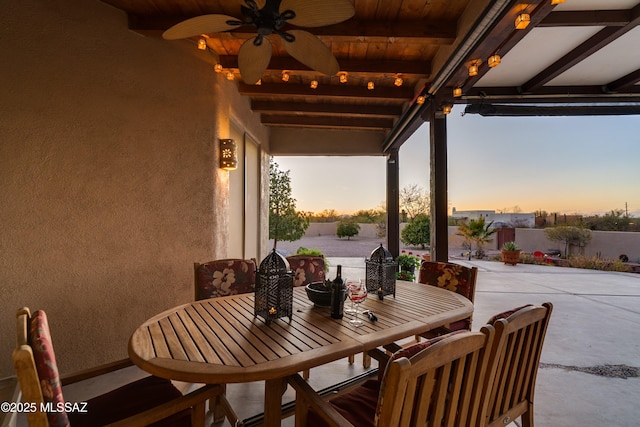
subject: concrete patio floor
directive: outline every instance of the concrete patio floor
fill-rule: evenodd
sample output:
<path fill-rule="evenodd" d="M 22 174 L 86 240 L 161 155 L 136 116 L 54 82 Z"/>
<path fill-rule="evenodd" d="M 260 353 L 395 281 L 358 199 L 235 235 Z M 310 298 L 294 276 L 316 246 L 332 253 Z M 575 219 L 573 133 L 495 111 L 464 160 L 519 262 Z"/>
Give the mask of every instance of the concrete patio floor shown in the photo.
<path fill-rule="evenodd" d="M 473 325 L 474 330 L 478 330 L 491 315 L 526 303 L 539 304 L 549 301 L 553 303 L 554 308 L 543 351 L 536 389 L 535 418 L 537 427 L 611 426 L 630 427 L 640 425 L 640 379 L 637 375 L 640 365 L 640 274 L 605 272 L 548 266 L 524 265 L 509 266 L 498 262 L 452 259 L 452 261 L 479 269 Z M 263 387 L 260 383 L 230 384 L 228 390 L 229 398 L 242 419 L 249 418 L 262 411 Z M 350 366 L 345 359 L 311 370 L 310 384 L 317 389 L 321 389 L 344 379 L 364 372 L 360 359 Z M 132 368 L 129 372 L 102 382 L 89 382 L 64 390 L 68 401 L 82 400 L 141 373 Z M 343 277 L 364 277 L 364 258 L 344 257 L 329 257 L 330 266 L 343 265 Z M 293 400 L 293 393 L 288 389 L 283 401 Z M 282 426 L 293 426 L 293 418 L 283 420 Z M 18 419 L 18 426 L 26 426 L 25 419 Z"/>

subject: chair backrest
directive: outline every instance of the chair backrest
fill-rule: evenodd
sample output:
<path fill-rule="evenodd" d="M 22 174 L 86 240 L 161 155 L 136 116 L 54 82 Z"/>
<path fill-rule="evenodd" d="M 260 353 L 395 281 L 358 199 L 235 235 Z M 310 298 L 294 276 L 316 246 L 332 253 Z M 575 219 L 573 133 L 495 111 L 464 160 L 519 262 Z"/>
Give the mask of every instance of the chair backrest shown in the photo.
<path fill-rule="evenodd" d="M 478 271 L 477 267 L 466 267 L 458 264 L 446 262 L 439 262 L 422 260 L 419 271 L 418 282 L 443 288 L 462 295 L 468 299 L 473 303 L 475 298 L 475 291 Z M 471 330 L 472 315 L 463 321 L 467 324 L 463 329 Z"/>
<path fill-rule="evenodd" d="M 36 311 L 32 316 L 30 310 L 25 307 L 17 311 L 17 344 L 12 356 L 15 369 L 22 393 L 22 401 L 34 407 L 37 411 L 27 413 L 27 420 L 30 427 L 47 427 L 68 426 L 69 422 L 65 411 L 57 411 L 58 404 L 64 404 L 61 384 L 54 353 L 47 318 L 44 311 Z M 54 410 L 48 412 L 41 412 L 42 405 L 47 405 Z"/>
<path fill-rule="evenodd" d="M 478 332 L 467 332 L 455 333 L 429 341 L 417 344 L 395 354 L 388 364 L 382 380 L 376 417 L 376 425 L 381 426 L 449 425 L 468 426 L 479 426 L 483 416 L 483 389 L 489 363 L 489 352 L 493 344 L 494 328 L 488 324 Z M 417 348 L 418 354 L 412 354 Z"/>
<path fill-rule="evenodd" d="M 523 421 L 524 425 L 533 426 L 533 403 L 534 391 L 541 353 L 550 317 L 553 307 L 551 303 L 545 303 L 541 306 L 528 305 L 494 316 L 490 321 L 496 329 L 496 335 L 491 352 L 491 362 L 487 379 L 491 392 L 486 394 L 487 403 L 486 426 L 505 426 L 520 416 L 526 417 L 529 421 Z"/>
<path fill-rule="evenodd" d="M 291 269 L 294 273 L 294 286 L 305 286 L 310 283 L 315 282 L 324 282 L 326 277 L 326 265 L 325 260 L 322 256 L 299 255 L 294 255 L 286 257 Z"/>
<path fill-rule="evenodd" d="M 195 299 L 198 300 L 245 293 L 250 293 L 255 291 L 256 274 L 256 261 L 253 259 L 222 259 L 203 263 L 194 263 L 195 283 Z"/>

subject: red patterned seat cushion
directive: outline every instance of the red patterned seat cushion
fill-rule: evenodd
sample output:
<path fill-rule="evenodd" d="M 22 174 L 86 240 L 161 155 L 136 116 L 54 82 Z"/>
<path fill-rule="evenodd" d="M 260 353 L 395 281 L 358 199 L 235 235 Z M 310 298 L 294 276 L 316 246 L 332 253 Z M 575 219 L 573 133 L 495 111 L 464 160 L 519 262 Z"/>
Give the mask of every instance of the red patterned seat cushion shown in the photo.
<path fill-rule="evenodd" d="M 487 322 L 487 324 L 493 325 L 496 321 L 502 319 L 506 319 L 520 310 L 524 308 L 532 306 L 532 304 L 528 304 L 494 315 Z"/>
<path fill-rule="evenodd" d="M 71 427 L 99 427 L 120 420 L 152 408 L 181 396 L 180 392 L 167 380 L 150 376 L 125 385 L 108 393 L 98 396 L 87 401 L 87 413 L 71 412 L 68 415 L 71 422 Z M 191 415 L 188 409 L 150 425 L 154 427 L 189 427 L 191 423 Z"/>
<path fill-rule="evenodd" d="M 47 317 L 44 311 L 39 310 L 35 312 L 31 318 L 29 336 L 29 343 L 32 349 L 44 400 L 45 403 L 49 403 L 57 408 L 59 404 L 64 404 L 64 399 L 58 370 L 49 327 Z M 58 412 L 53 412 L 47 413 L 48 422 L 51 427 L 64 427 L 69 426 L 69 422 L 66 412 L 63 410 Z"/>
<path fill-rule="evenodd" d="M 287 257 L 291 270 L 294 272 L 294 286 L 304 286 L 313 282 L 324 282 L 326 277 L 326 265 L 323 257 L 302 255 L 295 255 Z"/>
<path fill-rule="evenodd" d="M 472 277 L 471 269 L 463 266 L 452 263 L 436 262 L 422 261 L 419 272 L 419 283 L 427 284 L 446 289 L 464 296 L 472 302 L 474 298 L 472 286 L 470 282 Z"/>
<path fill-rule="evenodd" d="M 196 272 L 197 299 L 205 299 L 237 294 L 250 293 L 255 291 L 255 277 L 256 266 L 254 260 L 232 259 L 226 259 L 224 260 L 218 260 L 199 265 Z"/>

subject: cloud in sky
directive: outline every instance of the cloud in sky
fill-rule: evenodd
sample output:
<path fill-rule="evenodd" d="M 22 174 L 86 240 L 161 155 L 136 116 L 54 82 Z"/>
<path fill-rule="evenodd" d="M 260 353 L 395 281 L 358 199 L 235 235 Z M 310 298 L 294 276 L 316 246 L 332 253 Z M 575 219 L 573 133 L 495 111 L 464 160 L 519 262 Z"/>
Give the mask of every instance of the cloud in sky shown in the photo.
<path fill-rule="evenodd" d="M 525 213 L 540 210 L 563 213 L 601 213 L 628 207 L 630 213 L 640 217 L 640 116 L 585 117 L 483 117 L 475 115 L 461 116 L 462 106 L 457 106 L 447 119 L 448 145 L 448 185 L 449 206 L 461 210 L 510 208 L 518 205 Z M 292 188 L 300 210 L 319 212 L 327 208 L 345 212 L 374 208 L 384 202 L 386 181 L 385 158 L 381 157 L 276 157 L 281 169 L 291 171 Z M 400 149 L 400 187 L 415 184 L 429 190 L 429 131 L 426 123 Z"/>

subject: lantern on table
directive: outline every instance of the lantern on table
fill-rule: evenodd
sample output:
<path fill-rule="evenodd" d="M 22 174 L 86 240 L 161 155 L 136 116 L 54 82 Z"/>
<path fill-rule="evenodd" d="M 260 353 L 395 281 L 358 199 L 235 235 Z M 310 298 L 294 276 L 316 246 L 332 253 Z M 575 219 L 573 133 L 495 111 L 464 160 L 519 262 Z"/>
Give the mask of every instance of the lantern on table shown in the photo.
<path fill-rule="evenodd" d="M 294 279 L 294 275 L 290 270 L 287 260 L 274 249 L 267 257 L 262 260 L 256 273 L 256 278 L 254 308 L 254 316 L 261 316 L 268 325 L 271 320 L 283 317 L 288 317 L 290 322 L 292 317 L 293 287 Z"/>
<path fill-rule="evenodd" d="M 381 298 L 385 295 L 393 295 L 395 298 L 396 278 L 397 264 L 394 260 L 390 252 L 381 245 L 371 253 L 370 258 L 366 259 L 366 285 L 368 293 L 376 294 Z"/>

